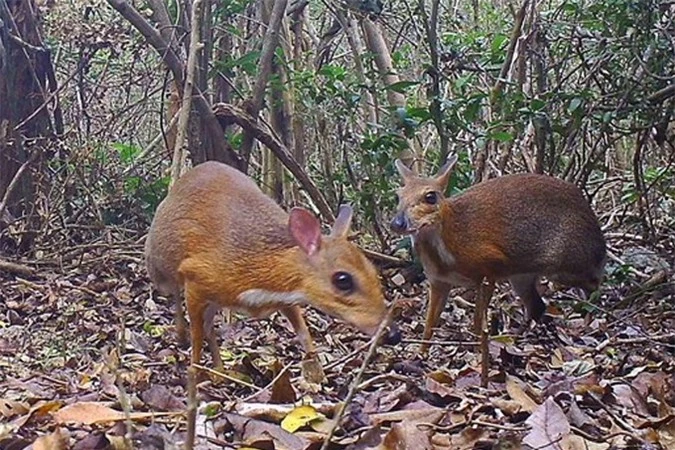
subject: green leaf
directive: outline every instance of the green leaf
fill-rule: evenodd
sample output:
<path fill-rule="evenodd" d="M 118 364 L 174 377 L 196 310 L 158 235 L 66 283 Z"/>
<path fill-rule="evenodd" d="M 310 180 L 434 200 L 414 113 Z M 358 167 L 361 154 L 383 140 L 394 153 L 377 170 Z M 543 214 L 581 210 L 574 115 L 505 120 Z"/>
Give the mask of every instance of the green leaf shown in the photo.
<path fill-rule="evenodd" d="M 132 194 L 136 193 L 141 185 L 142 181 L 140 177 L 136 176 L 130 176 L 124 180 L 124 192 L 128 194 Z"/>
<path fill-rule="evenodd" d="M 503 49 L 504 43 L 508 40 L 507 36 L 501 34 L 497 34 L 494 38 L 491 44 L 491 51 L 493 56 L 497 56 L 501 54 Z"/>
<path fill-rule="evenodd" d="M 406 89 L 420 84 L 419 82 L 409 81 L 398 81 L 400 82 L 393 83 L 390 85 L 385 88 L 399 93 L 405 93 Z"/>
<path fill-rule="evenodd" d="M 332 79 L 337 80 L 343 80 L 346 75 L 346 70 L 344 67 L 333 65 L 328 64 L 323 66 L 318 72 L 319 74 Z"/>
<path fill-rule="evenodd" d="M 464 112 L 464 116 L 467 121 L 471 122 L 477 119 L 480 110 L 481 104 L 481 99 L 472 99 L 467 105 Z"/>
<path fill-rule="evenodd" d="M 538 111 L 542 110 L 545 106 L 546 104 L 543 100 L 539 99 L 533 99 L 531 100 L 530 109 L 533 111 Z"/>
<path fill-rule="evenodd" d="M 141 152 L 140 148 L 130 144 L 117 143 L 113 143 L 112 146 L 118 153 L 121 161 L 128 164 L 128 163 L 132 162 L 136 155 Z"/>
<path fill-rule="evenodd" d="M 489 134 L 489 137 L 494 140 L 500 142 L 509 142 L 513 140 L 514 138 L 512 134 L 504 131 L 497 131 Z"/>
<path fill-rule="evenodd" d="M 260 51 L 252 51 L 247 53 L 239 58 L 232 60 L 232 59 L 223 61 L 219 64 L 224 70 L 231 69 L 239 67 L 247 73 L 247 74 L 252 75 L 256 73 L 259 58 L 260 56 Z"/>
<path fill-rule="evenodd" d="M 583 99 L 578 97 L 576 97 L 572 99 L 568 108 L 568 113 L 573 113 L 582 105 Z"/>
<path fill-rule="evenodd" d="M 407 109 L 407 113 L 408 117 L 417 118 L 421 122 L 423 122 L 431 119 L 431 114 L 427 108 L 411 107 Z"/>

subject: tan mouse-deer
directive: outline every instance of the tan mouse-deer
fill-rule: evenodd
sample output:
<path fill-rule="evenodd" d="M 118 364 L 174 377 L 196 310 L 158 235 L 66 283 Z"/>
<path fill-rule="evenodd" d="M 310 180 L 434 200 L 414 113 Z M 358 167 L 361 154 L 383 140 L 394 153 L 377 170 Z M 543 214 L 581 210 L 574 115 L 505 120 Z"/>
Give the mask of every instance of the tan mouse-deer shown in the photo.
<path fill-rule="evenodd" d="M 533 174 L 506 175 L 477 184 L 458 195 L 448 198 L 444 196 L 452 169 L 458 158 L 452 155 L 434 177 L 419 176 L 397 159 L 395 164 L 405 184 L 398 190 L 399 205 L 391 224 L 392 231 L 412 236 L 414 250 L 422 264 L 431 287 L 423 340 L 430 339 L 443 309 L 451 286 L 477 287 L 484 279 L 488 281 L 487 300 L 491 296 L 495 281 L 507 279 L 524 304 L 526 327 L 532 320 L 539 321 L 545 312 L 545 305 L 537 290 L 537 281 L 543 276 L 571 287 L 579 287 L 589 292 L 598 288 L 603 272 L 606 253 L 605 241 L 596 217 L 581 192 L 575 185 L 549 176 Z M 474 317 L 474 327 L 479 329 L 480 317 Z M 426 352 L 429 345 L 423 344 L 422 351 Z"/>
<path fill-rule="evenodd" d="M 308 355 L 314 354 L 314 346 L 299 305 L 306 304 L 354 325 L 365 333 L 373 334 L 385 317 L 386 308 L 377 272 L 357 246 L 347 240 L 352 214 L 350 206 L 342 206 L 329 236 L 322 236 L 319 222 L 313 214 L 301 208 L 293 208 L 288 214 L 260 190 L 253 180 L 235 169 L 217 162 L 206 162 L 191 169 L 178 180 L 158 208 L 150 229 L 145 246 L 146 265 L 152 282 L 161 293 L 172 297 L 175 302 L 177 331 L 180 339 L 185 341 L 185 320 L 182 309 L 180 294 L 184 293 L 189 316 L 192 346 L 191 363 L 199 363 L 205 335 L 216 368 L 222 370 L 223 366 L 213 328 L 213 316 L 220 307 L 239 310 L 261 318 L 278 310 L 288 318 Z"/>

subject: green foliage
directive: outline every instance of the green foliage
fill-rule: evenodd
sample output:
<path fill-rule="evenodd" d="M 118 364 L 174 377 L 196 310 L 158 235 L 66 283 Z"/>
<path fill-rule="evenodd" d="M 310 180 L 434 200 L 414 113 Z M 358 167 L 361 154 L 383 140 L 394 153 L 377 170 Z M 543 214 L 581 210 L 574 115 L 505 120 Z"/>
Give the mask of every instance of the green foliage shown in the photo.
<path fill-rule="evenodd" d="M 124 165 L 128 165 L 133 162 L 136 156 L 140 153 L 141 149 L 136 146 L 129 144 L 117 143 L 113 143 L 112 146 L 118 153 L 120 159 Z"/>
<path fill-rule="evenodd" d="M 234 17 L 238 14 L 243 13 L 248 6 L 252 3 L 252 0 L 225 0 L 217 3 L 215 16 L 219 21 L 228 19 Z"/>
<path fill-rule="evenodd" d="M 166 329 L 164 326 L 158 325 L 150 321 L 145 321 L 143 324 L 143 330 L 150 336 L 154 338 L 160 337 L 165 333 Z"/>
<path fill-rule="evenodd" d="M 247 53 L 240 57 L 236 58 L 229 56 L 230 55 L 225 56 L 223 60 L 217 61 L 214 64 L 217 70 L 224 72 L 228 72 L 235 69 L 241 69 L 246 75 L 256 75 L 260 55 L 260 50 L 255 50 Z"/>

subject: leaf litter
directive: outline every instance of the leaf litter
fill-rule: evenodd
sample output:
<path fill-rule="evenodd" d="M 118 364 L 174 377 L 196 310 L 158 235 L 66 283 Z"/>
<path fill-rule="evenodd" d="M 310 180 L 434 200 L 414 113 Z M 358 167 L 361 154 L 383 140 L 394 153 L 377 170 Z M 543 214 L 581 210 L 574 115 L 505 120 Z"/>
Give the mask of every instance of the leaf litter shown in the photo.
<path fill-rule="evenodd" d="M 471 292 L 456 291 L 463 301 L 449 301 L 428 357 L 422 359 L 417 348 L 423 327 L 426 289 L 400 281 L 387 287 L 391 296 L 406 298 L 397 320 L 404 339 L 400 344 L 380 346 L 330 448 L 357 449 L 516 449 L 562 450 L 675 449 L 675 313 L 672 284 L 666 283 L 624 302 L 634 286 L 606 285 L 598 304 L 570 300 L 569 292 L 553 292 L 553 323 L 533 329 L 525 336 L 510 336 L 503 331 L 517 313 L 516 302 L 508 294 L 496 295 L 491 304 L 492 320 L 501 334 L 490 340 L 490 382 L 487 388 L 480 388 L 480 358 L 471 329 Z M 57 266 L 50 262 L 24 261 L 35 268 L 31 276 L 1 272 L 0 317 L 0 449 L 72 449 L 180 448 L 184 435 L 188 350 L 177 346 L 171 304 L 151 291 L 141 261 L 142 247 L 130 242 L 119 255 L 97 247 Z M 301 376 L 302 349 L 287 322 L 277 315 L 261 321 L 223 313 L 218 330 L 228 380 L 206 375 L 199 386 L 198 448 L 319 449 L 363 359 L 367 339 L 346 326 L 308 308 L 306 315 L 327 380 L 321 385 L 307 383 Z M 384 271 L 391 278 L 397 271 Z"/>

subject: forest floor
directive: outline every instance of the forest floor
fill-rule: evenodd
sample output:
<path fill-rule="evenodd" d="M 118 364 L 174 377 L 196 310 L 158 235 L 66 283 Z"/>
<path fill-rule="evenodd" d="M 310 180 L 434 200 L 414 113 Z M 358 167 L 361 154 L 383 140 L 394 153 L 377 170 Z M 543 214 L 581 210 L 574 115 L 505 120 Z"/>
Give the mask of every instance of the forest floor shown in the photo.
<path fill-rule="evenodd" d="M 608 267 L 614 280 L 603 284 L 601 297 L 591 303 L 567 291 L 552 292 L 544 285 L 553 322 L 519 337 L 502 334 L 501 327 L 520 315 L 520 307 L 504 285 L 491 301 L 492 322 L 500 332 L 490 342 L 490 382 L 487 388 L 480 388 L 480 354 L 470 330 L 473 313 L 470 290 L 453 291 L 427 358 L 419 354 L 427 292 L 426 284 L 392 284 L 394 270 L 385 271 L 388 298 L 405 298 L 397 320 L 404 339 L 395 345 L 381 345 L 369 365 L 330 448 L 431 449 L 512 449 L 525 448 L 570 450 L 639 449 L 675 449 L 675 289 L 668 277 L 671 262 L 646 249 L 646 258 L 635 257 L 638 246 L 610 239 L 609 243 L 626 249 Z M 111 239 L 47 254 L 0 269 L 0 449 L 22 449 L 31 444 L 33 449 L 176 449 L 184 434 L 188 350 L 176 346 L 171 304 L 152 294 L 142 261 L 142 246 L 133 240 Z M 199 385 L 198 448 L 319 449 L 340 401 L 344 399 L 367 351 L 368 338 L 320 313 L 307 308 L 307 320 L 319 350 L 327 378 L 321 386 L 307 384 L 300 375 L 301 350 L 286 320 L 277 315 L 262 321 L 233 315 L 230 325 L 219 319 L 218 335 L 229 379 L 210 378 Z M 624 279 L 617 281 L 617 270 L 623 270 Z M 211 367 L 207 351 L 203 366 Z"/>

